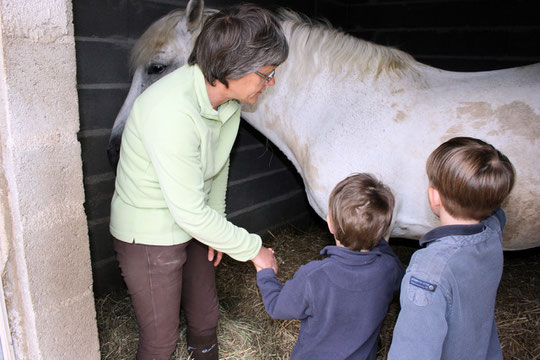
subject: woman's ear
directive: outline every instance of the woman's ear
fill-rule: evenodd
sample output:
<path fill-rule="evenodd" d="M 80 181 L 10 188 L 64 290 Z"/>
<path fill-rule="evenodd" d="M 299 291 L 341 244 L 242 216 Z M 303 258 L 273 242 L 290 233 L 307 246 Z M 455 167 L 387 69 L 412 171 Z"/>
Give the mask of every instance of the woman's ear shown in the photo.
<path fill-rule="evenodd" d="M 435 215 L 440 216 L 441 200 L 439 191 L 431 186 L 429 186 L 428 189 L 428 198 L 430 206 L 432 210 Z"/>
<path fill-rule="evenodd" d="M 331 219 L 330 214 L 327 214 L 326 218 L 328 227 L 330 232 L 330 233 L 334 234 L 334 232 Z"/>

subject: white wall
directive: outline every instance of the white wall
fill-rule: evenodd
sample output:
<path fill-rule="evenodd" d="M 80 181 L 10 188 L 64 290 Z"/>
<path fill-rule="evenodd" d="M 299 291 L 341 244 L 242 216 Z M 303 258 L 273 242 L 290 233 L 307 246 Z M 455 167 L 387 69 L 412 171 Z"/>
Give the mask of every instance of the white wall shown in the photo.
<path fill-rule="evenodd" d="M 19 359 L 99 359 L 99 347 L 95 314 L 86 219 L 83 208 L 84 198 L 82 179 L 81 151 L 77 136 L 79 125 L 75 70 L 75 51 L 72 18 L 72 5 L 70 0 L 0 0 L 0 237 L 0 269 L 15 357 Z"/>

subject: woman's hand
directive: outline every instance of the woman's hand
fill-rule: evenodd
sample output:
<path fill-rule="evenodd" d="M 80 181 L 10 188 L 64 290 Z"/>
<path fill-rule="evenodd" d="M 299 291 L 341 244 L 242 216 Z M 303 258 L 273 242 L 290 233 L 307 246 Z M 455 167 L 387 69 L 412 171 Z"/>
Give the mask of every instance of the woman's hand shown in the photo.
<path fill-rule="evenodd" d="M 217 267 L 221 261 L 223 256 L 222 252 L 218 251 L 216 251 L 211 247 L 209 245 L 208 250 L 208 261 L 214 261 L 214 267 Z"/>
<path fill-rule="evenodd" d="M 274 256 L 274 251 L 270 248 L 266 248 L 262 246 L 258 254 L 255 258 L 251 260 L 256 268 L 257 272 L 263 269 L 268 268 L 272 268 L 277 275 L 278 271 L 278 267 L 277 262 Z"/>

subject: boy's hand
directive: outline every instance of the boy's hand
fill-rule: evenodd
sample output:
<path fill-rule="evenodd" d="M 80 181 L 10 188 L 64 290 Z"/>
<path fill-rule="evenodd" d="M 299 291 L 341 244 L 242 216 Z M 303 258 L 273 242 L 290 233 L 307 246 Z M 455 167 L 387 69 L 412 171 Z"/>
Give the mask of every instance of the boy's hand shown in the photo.
<path fill-rule="evenodd" d="M 261 248 L 258 254 L 255 258 L 251 260 L 256 268 L 257 272 L 263 269 L 272 268 L 277 275 L 278 271 L 278 267 L 277 262 L 274 256 L 274 250 L 270 248 L 261 247 Z"/>

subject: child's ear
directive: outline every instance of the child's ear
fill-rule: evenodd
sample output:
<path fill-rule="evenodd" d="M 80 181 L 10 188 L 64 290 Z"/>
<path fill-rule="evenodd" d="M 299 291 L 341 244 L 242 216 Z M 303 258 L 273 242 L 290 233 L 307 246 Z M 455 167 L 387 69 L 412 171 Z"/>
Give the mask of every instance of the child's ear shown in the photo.
<path fill-rule="evenodd" d="M 330 233 L 334 234 L 334 232 L 331 220 L 330 214 L 327 214 L 326 218 L 328 227 L 330 232 Z"/>
<path fill-rule="evenodd" d="M 430 206 L 432 210 L 435 215 L 440 216 L 441 201 L 440 194 L 438 190 L 430 186 L 428 188 L 428 198 Z"/>

